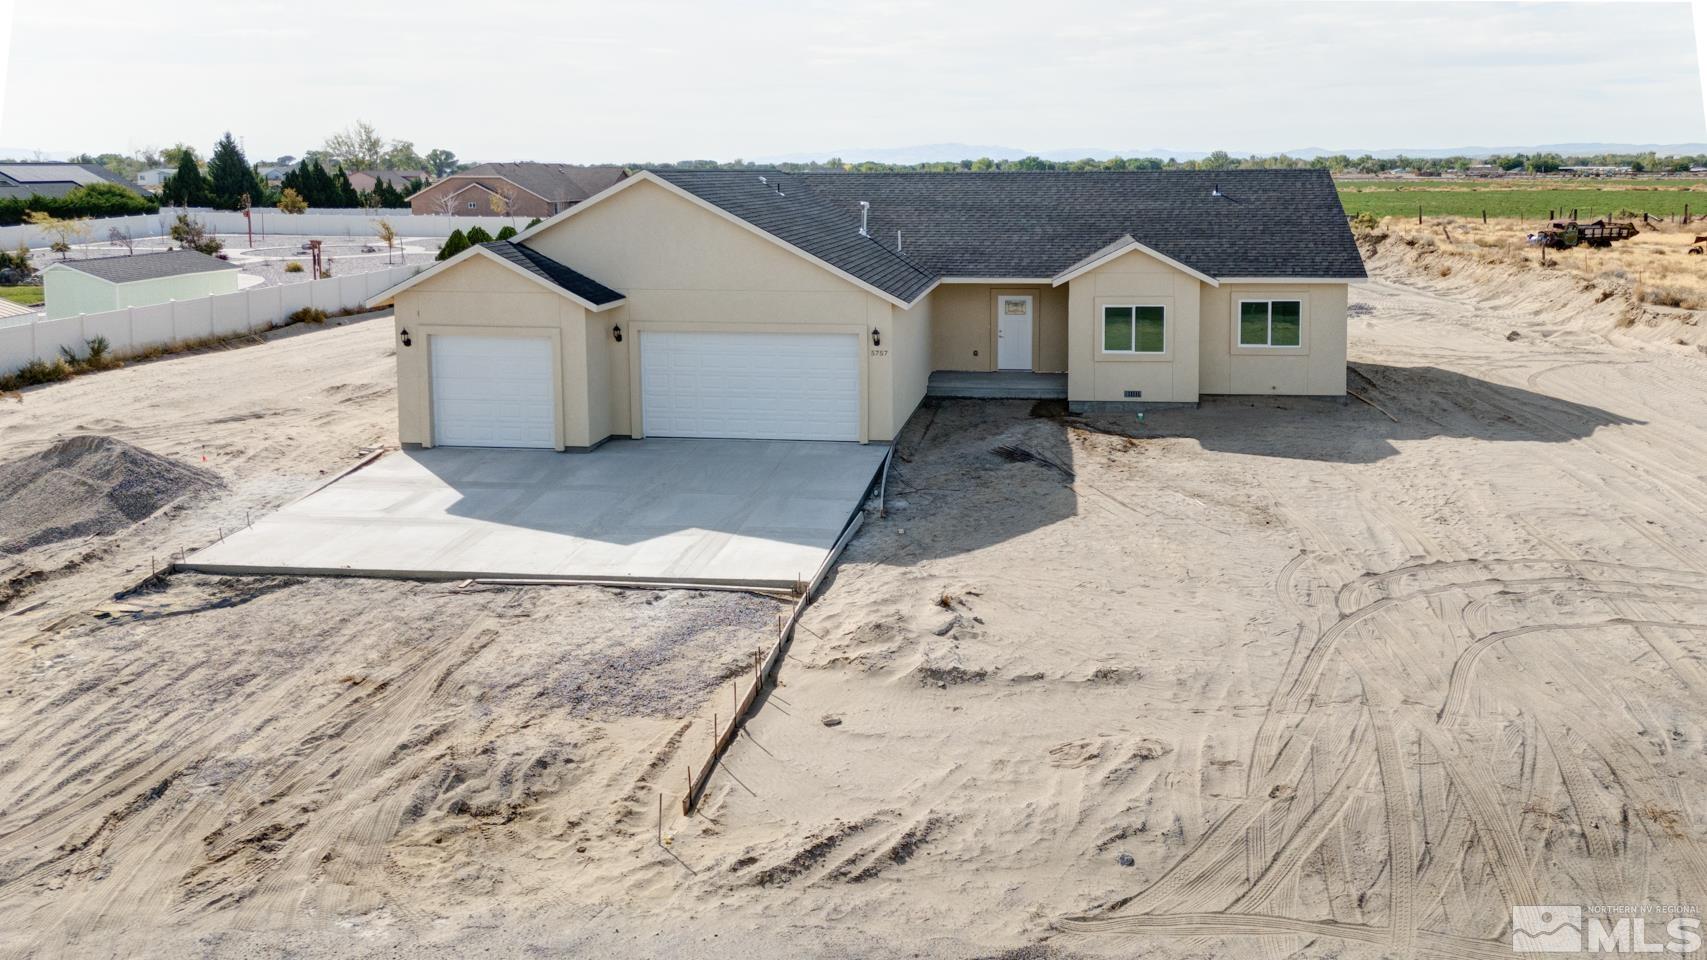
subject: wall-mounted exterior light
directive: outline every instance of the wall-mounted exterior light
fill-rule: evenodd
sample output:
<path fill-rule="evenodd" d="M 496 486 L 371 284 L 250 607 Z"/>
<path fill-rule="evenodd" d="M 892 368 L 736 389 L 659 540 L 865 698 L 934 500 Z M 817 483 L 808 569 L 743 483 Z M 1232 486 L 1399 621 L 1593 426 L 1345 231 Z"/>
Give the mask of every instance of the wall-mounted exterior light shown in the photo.
<path fill-rule="evenodd" d="M 407 347 L 412 346 L 412 341 L 407 328 L 400 330 L 400 334 L 402 346 Z"/>
<path fill-rule="evenodd" d="M 877 328 L 873 328 L 872 333 L 872 340 L 873 346 L 881 346 L 881 332 Z"/>
<path fill-rule="evenodd" d="M 619 343 L 623 341 L 623 333 L 620 324 L 613 324 L 612 333 L 614 340 Z"/>

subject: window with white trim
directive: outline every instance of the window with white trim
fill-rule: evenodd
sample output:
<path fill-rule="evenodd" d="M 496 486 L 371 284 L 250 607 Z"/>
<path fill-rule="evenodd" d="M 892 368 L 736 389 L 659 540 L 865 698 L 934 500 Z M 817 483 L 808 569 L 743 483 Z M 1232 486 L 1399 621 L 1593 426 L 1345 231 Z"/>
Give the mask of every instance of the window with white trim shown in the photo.
<path fill-rule="evenodd" d="M 1298 300 L 1243 300 L 1239 302 L 1238 327 L 1238 344 L 1247 347 L 1276 347 L 1295 348 L 1301 345 L 1302 302 Z"/>
<path fill-rule="evenodd" d="M 1165 308 L 1159 305 L 1110 305 L 1102 307 L 1102 352 L 1107 353 L 1158 354 L 1166 351 Z"/>

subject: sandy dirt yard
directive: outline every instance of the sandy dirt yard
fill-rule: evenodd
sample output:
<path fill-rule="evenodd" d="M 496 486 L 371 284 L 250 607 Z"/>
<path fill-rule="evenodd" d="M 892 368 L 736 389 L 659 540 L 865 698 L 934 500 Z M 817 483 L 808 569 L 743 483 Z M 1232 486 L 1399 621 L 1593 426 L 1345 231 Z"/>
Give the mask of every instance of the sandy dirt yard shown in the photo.
<path fill-rule="evenodd" d="M 136 526 L 0 556 L 0 839 L 0 952 L 7 956 L 1131 957 L 1508 957 L 1513 904 L 1707 905 L 1707 361 L 1571 279 L 1447 276 L 1386 249 L 1372 252 L 1375 281 L 1353 288 L 1351 387 L 1366 400 L 1223 399 L 1148 417 L 1069 418 L 1048 404 L 951 402 L 921 408 L 899 442 L 886 517 L 872 515 L 804 620 L 780 677 L 690 818 L 676 812 L 682 768 L 703 756 L 711 710 L 779 610 L 776 601 L 744 595 L 185 576 L 115 599 L 169 552 L 301 494 L 393 433 L 389 323 L 377 320 L 81 378 L 0 402 L 0 449 L 22 458 L 67 435 L 103 434 L 218 476 Z"/>

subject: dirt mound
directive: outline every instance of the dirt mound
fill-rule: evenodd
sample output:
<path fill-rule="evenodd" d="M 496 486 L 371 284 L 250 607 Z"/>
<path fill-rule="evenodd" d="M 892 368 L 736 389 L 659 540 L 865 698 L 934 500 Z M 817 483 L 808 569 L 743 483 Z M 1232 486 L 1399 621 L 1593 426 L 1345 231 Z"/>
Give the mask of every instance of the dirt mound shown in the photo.
<path fill-rule="evenodd" d="M 219 477 L 201 468 L 184 465 L 107 436 L 77 436 L 61 440 L 37 454 L 0 464 L 0 553 L 12 553 L 67 540 L 117 531 L 144 519 L 180 499 L 222 487 Z"/>

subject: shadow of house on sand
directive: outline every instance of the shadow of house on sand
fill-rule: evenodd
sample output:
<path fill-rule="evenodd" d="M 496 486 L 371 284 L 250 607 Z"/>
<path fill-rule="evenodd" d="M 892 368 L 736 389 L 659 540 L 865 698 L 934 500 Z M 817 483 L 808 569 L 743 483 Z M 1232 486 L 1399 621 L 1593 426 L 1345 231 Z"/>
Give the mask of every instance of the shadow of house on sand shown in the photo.
<path fill-rule="evenodd" d="M 1356 464 L 1374 463 L 1399 454 L 1396 443 L 1441 438 L 1458 438 L 1496 442 L 1568 442 L 1587 438 L 1601 428 L 1640 425 L 1646 423 L 1591 406 L 1433 366 L 1408 367 L 1357 362 L 1349 367 L 1349 388 L 1378 406 L 1378 410 L 1350 396 L 1345 402 L 1324 398 L 1260 397 L 1206 397 L 1199 409 L 1155 413 L 1134 430 L 1126 418 L 1116 430 L 1136 436 L 1169 436 L 1194 438 L 1204 450 L 1285 459 Z"/>
<path fill-rule="evenodd" d="M 1352 388 L 1379 406 L 1379 410 L 1354 399 L 1271 397 L 1207 397 L 1199 408 L 1153 412 L 1140 421 L 1131 414 L 1068 417 L 1061 405 L 1028 401 L 926 400 L 899 436 L 888 485 L 891 533 L 871 527 L 850 546 L 846 559 L 898 565 L 974 552 L 1041 530 L 1081 512 L 1080 493 L 1086 482 L 1143 500 L 1139 487 L 1197 482 L 1188 474 L 1139 452 L 1151 440 L 1193 441 L 1205 454 L 1226 453 L 1308 463 L 1373 464 L 1398 456 L 1403 442 L 1447 438 L 1513 443 L 1564 442 L 1586 438 L 1599 429 L 1643 424 L 1605 410 L 1431 366 L 1406 367 L 1356 363 L 1349 372 Z M 1107 442 L 1086 445 L 1085 434 L 1102 435 Z"/>

